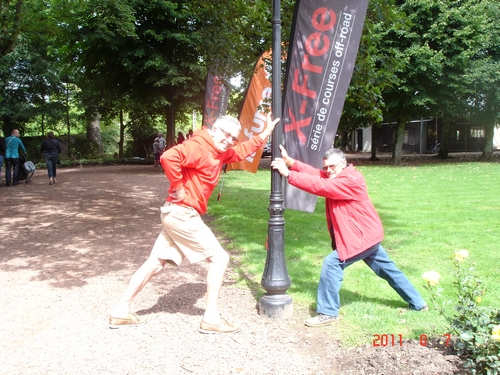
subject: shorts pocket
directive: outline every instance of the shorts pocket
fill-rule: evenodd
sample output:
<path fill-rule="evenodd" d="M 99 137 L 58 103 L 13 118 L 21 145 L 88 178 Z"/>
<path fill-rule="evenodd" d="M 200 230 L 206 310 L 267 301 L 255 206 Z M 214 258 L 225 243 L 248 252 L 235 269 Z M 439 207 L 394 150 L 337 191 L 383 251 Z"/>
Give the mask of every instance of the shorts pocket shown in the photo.
<path fill-rule="evenodd" d="M 184 222 L 188 221 L 197 215 L 197 212 L 193 209 L 177 205 L 172 204 L 170 205 L 161 207 L 162 218 L 166 218 L 168 215 L 168 218 L 179 220 Z"/>
<path fill-rule="evenodd" d="M 160 209 L 163 214 L 167 214 L 171 212 L 172 208 L 172 205 L 163 205 L 165 206 L 161 206 Z"/>

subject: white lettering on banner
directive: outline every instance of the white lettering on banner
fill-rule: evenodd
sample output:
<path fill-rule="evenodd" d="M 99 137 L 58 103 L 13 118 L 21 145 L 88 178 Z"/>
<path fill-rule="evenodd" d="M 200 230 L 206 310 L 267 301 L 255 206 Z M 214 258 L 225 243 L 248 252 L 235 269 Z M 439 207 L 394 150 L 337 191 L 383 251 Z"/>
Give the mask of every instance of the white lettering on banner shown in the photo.
<path fill-rule="evenodd" d="M 311 128 L 308 142 L 308 146 L 311 150 L 315 151 L 319 150 L 321 145 L 331 112 L 332 104 L 336 96 L 337 86 L 342 70 L 346 51 L 352 31 L 353 25 L 352 21 L 354 17 L 352 14 L 342 13 L 340 17 L 341 22 L 338 23 L 335 35 L 333 49 L 333 60 L 330 64 L 330 70 L 325 83 L 322 87 L 320 98 L 318 102 L 319 107 L 316 112 L 316 117 L 315 122 Z"/>
<path fill-rule="evenodd" d="M 248 162 L 252 163 L 256 154 L 256 152 L 253 153 L 246 158 L 245 160 L 250 161 Z"/>
<path fill-rule="evenodd" d="M 266 120 L 266 114 L 258 110 L 254 114 L 253 122 L 254 126 L 253 125 L 249 131 L 246 127 L 243 129 L 245 136 L 250 140 L 254 135 L 254 133 L 259 134 L 263 131 L 265 126 Z M 269 98 L 271 98 L 272 91 L 272 87 L 266 87 L 262 92 L 262 97 L 263 99 L 259 101 L 259 107 L 268 106 L 269 102 Z M 251 163 L 252 163 L 256 153 L 254 152 L 245 159 Z"/>
<path fill-rule="evenodd" d="M 325 7 L 320 7 L 315 9 L 311 17 L 311 24 L 315 31 L 308 35 L 304 45 L 305 54 L 301 55 L 300 66 L 293 67 L 292 72 L 288 74 L 293 77 L 291 84 L 291 89 L 297 98 L 302 97 L 301 104 L 293 108 L 289 107 L 286 116 L 290 116 L 283 127 L 285 134 L 291 132 L 295 132 L 299 142 L 304 146 L 307 142 L 307 138 L 302 129 L 310 126 L 313 117 L 303 117 L 304 114 L 308 113 L 307 108 L 310 105 L 314 105 L 317 95 L 316 87 L 308 86 L 309 78 L 313 81 L 316 74 L 323 75 L 323 66 L 320 61 L 330 52 L 331 42 L 329 36 L 331 31 L 337 22 L 337 15 L 333 10 Z"/>

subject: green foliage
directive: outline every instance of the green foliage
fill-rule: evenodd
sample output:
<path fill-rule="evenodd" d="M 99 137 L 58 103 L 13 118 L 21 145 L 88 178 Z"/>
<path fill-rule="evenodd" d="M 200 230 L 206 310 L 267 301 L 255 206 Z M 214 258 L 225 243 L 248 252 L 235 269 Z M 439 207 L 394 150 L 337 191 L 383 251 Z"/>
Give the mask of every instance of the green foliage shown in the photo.
<path fill-rule="evenodd" d="M 75 135 L 70 148 L 70 153 L 74 158 L 79 159 L 94 158 L 98 157 L 99 153 L 99 145 L 92 141 L 86 138 L 86 134 L 79 134 Z"/>
<path fill-rule="evenodd" d="M 385 30 L 386 36 L 381 44 L 381 50 L 396 49 L 398 53 L 398 59 L 402 62 L 395 72 L 399 83 L 385 88 L 382 93 L 384 106 L 384 120 L 389 121 L 397 117 L 398 125 L 392 164 L 400 165 L 404 123 L 412 117 L 426 116 L 441 117 L 445 119 L 441 134 L 439 157 L 445 159 L 448 155 L 448 143 L 451 137 L 450 130 L 450 121 L 469 116 L 471 98 L 476 97 L 474 85 L 467 84 L 465 78 L 469 72 L 474 71 L 473 62 L 475 58 L 483 59 L 485 55 L 481 50 L 485 40 L 484 31 L 494 18 L 486 17 L 488 13 L 480 10 L 482 1 L 472 0 L 457 1 L 453 0 L 413 0 L 396 1 L 398 10 L 404 14 L 404 23 L 395 23 L 395 27 L 390 26 Z M 490 37 L 490 43 L 495 40 Z"/>
<path fill-rule="evenodd" d="M 124 0 L 69 2 L 58 0 L 34 0 L 28 1 L 7 2 L 3 7 L 1 51 L 0 72 L 1 127 L 8 133 L 14 126 L 31 135 L 43 133 L 48 129 L 61 133 L 79 133 L 71 129 L 75 124 L 74 113 L 100 113 L 103 118 L 116 118 L 121 110 L 131 117 L 150 116 L 153 122 L 162 121 L 165 129 L 165 112 L 173 107 L 174 111 L 191 113 L 193 108 L 201 110 L 207 69 L 214 65 L 228 78 L 236 72 L 244 72 L 253 66 L 257 55 L 270 46 L 270 5 L 264 1 L 248 2 L 237 0 L 228 2 L 171 0 L 167 1 Z M 292 2 L 283 1 L 289 10 Z M 24 2 L 23 12 L 19 11 Z"/>
<path fill-rule="evenodd" d="M 454 253 L 452 270 L 453 278 L 452 285 L 456 293 L 455 312 L 450 316 L 438 301 L 442 288 L 438 289 L 436 279 L 427 279 L 427 288 L 438 310 L 451 324 L 452 333 L 458 337 L 454 344 L 460 356 L 465 358 L 465 367 L 469 368 L 472 374 L 500 375 L 500 310 L 480 305 L 486 290 L 484 284 L 474 273 L 474 267 L 467 267 L 465 263 L 468 256 L 468 250 L 461 250 Z"/>
<path fill-rule="evenodd" d="M 73 159 L 93 159 L 103 157 L 99 153 L 99 148 L 98 144 L 88 139 L 85 133 L 81 133 L 72 136 L 71 146 L 67 153 L 71 155 Z M 102 145 L 103 149 L 103 154 L 112 156 L 118 153 L 118 130 L 114 128 L 107 128 L 101 132 Z"/>
<path fill-rule="evenodd" d="M 0 57 L 11 53 L 17 44 L 22 16 L 22 11 L 24 0 L 17 0 L 15 1 L 5 1 L 1 3 L 1 7 L 2 17 L 0 17 L 0 28 L 2 32 L 0 36 Z"/>
<path fill-rule="evenodd" d="M 382 122 L 385 104 L 383 99 L 382 92 L 398 85 L 399 81 L 396 72 L 405 65 L 405 61 L 397 47 L 385 43 L 389 33 L 394 30 L 403 30 L 406 26 L 407 20 L 401 10 L 394 6 L 393 1 L 381 0 L 369 1 L 363 34 L 355 64 L 353 75 L 346 98 L 340 123 L 338 128 L 345 131 L 353 131 L 362 127 Z"/>
<path fill-rule="evenodd" d="M 24 138 L 21 138 L 26 149 L 26 156 L 27 160 L 31 160 L 31 161 L 35 162 L 38 160 L 43 160 L 43 156 L 40 151 L 41 145 L 43 141 L 43 137 L 33 137 L 28 139 Z"/>
<path fill-rule="evenodd" d="M 99 112 L 103 119 L 116 119 L 121 112 L 129 119 L 149 117 L 148 121 L 129 121 L 125 130 L 131 138 L 141 134 L 136 128 L 147 122 L 172 127 L 170 112 L 175 113 L 175 121 L 185 133 L 192 110 L 202 111 L 206 71 L 214 66 L 227 80 L 240 73 L 245 84 L 250 80 L 257 57 L 272 45 L 272 4 L 266 0 L 245 1 L 187 0 L 146 1 L 142 0 L 99 0 L 77 1 L 52 0 L 5 1 L 2 8 L 0 50 L 0 120 L 6 133 L 16 126 L 26 135 L 36 136 L 51 130 L 58 134 L 74 134 L 83 131 L 88 119 L 78 122 L 78 115 Z M 456 114 L 470 111 L 491 131 L 498 114 L 500 99 L 498 78 L 499 50 L 498 2 L 494 0 L 467 0 L 458 2 L 451 0 L 371 0 L 369 6 L 363 37 L 341 120 L 340 129 L 349 130 L 379 122 L 399 113 L 419 116 L 429 111 L 433 117 L 440 112 Z M 289 39 L 295 0 L 281 0 L 283 51 Z M 244 92 L 232 90 L 229 111 L 236 114 Z M 143 152 L 146 140 L 134 139 L 137 146 L 132 153 Z"/>
<path fill-rule="evenodd" d="M 118 129 L 114 128 L 108 128 L 106 129 L 101 131 L 101 136 L 103 149 L 103 153 L 109 155 L 119 154 L 118 153 L 118 145 L 119 133 Z"/>

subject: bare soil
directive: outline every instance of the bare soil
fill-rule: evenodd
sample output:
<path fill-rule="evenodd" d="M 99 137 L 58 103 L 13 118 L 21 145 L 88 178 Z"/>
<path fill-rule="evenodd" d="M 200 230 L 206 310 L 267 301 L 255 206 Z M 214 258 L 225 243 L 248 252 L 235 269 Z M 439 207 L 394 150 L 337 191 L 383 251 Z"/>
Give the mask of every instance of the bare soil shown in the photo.
<path fill-rule="evenodd" d="M 414 341 L 406 341 L 400 346 L 373 347 L 369 345 L 347 351 L 339 344 L 336 326 L 313 329 L 304 326 L 303 322 L 312 312 L 295 307 L 292 319 L 271 321 L 258 315 L 258 301 L 251 289 L 234 286 L 235 272 L 230 266 L 220 297 L 223 315 L 241 325 L 241 332 L 227 336 L 199 334 L 198 329 L 205 302 L 205 264 L 169 266 L 149 283 L 136 299 L 133 308 L 141 315 L 148 315 L 149 321 L 145 326 L 115 330 L 108 329 L 108 313 L 125 288 L 131 275 L 146 259 L 160 229 L 159 208 L 164 202 L 168 182 L 161 170 L 152 166 L 111 166 L 62 169 L 58 171 L 58 183 L 49 187 L 46 170 L 36 170 L 31 183 L 5 187 L 4 179 L 0 183 L 0 308 L 3 317 L 0 326 L 0 374 L 328 374 L 342 375 L 421 374 L 460 374 L 461 360 L 438 344 L 425 347 Z M 265 168 L 269 158 L 261 163 Z"/>

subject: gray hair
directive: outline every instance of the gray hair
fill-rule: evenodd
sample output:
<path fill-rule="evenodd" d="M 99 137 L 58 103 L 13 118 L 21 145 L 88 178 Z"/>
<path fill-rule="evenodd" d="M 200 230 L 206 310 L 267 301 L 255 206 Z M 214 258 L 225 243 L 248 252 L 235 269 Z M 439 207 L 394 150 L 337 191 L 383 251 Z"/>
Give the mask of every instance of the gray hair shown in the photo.
<path fill-rule="evenodd" d="M 338 161 L 340 162 L 346 160 L 346 158 L 343 152 L 339 149 L 333 148 L 331 148 L 325 152 L 323 158 L 324 160 L 328 159 L 332 156 L 336 156 L 336 159 L 340 160 Z"/>
<path fill-rule="evenodd" d="M 239 131 L 241 130 L 241 124 L 238 119 L 232 116 L 228 115 L 224 115 L 217 118 L 213 125 L 213 128 L 220 128 L 222 124 L 222 128 L 224 129 L 224 125 Z"/>

